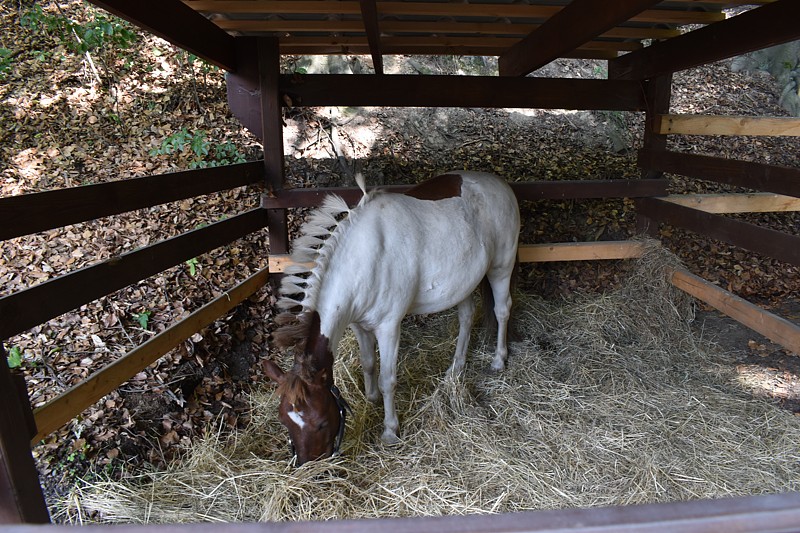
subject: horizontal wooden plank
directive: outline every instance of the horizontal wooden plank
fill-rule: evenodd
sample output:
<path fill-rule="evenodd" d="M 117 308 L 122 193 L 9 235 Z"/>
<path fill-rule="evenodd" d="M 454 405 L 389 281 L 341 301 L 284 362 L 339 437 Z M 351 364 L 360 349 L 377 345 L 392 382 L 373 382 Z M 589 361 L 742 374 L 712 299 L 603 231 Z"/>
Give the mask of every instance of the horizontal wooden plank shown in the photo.
<path fill-rule="evenodd" d="M 796 22 L 800 16 L 800 3 L 795 0 L 778 0 L 730 18 L 661 42 L 655 43 L 641 50 L 627 54 L 609 62 L 609 72 L 619 79 L 643 80 L 713 62 L 800 38 L 800 27 Z"/>
<path fill-rule="evenodd" d="M 280 79 L 280 91 L 289 96 L 293 106 L 369 106 L 420 107 L 467 107 L 565 109 L 600 109 L 636 111 L 644 109 L 644 100 L 640 85 L 636 82 L 578 79 L 492 77 L 488 76 L 425 76 L 403 75 L 380 76 L 364 75 L 283 75 Z"/>
<path fill-rule="evenodd" d="M 639 153 L 638 164 L 642 169 L 678 174 L 685 176 L 754 189 L 761 192 L 768 192 L 796 197 L 800 197 L 800 169 L 708 156 L 667 151 L 651 151 L 643 150 Z"/>
<path fill-rule="evenodd" d="M 412 53 L 419 48 L 436 48 L 451 49 L 468 48 L 474 50 L 477 55 L 492 55 L 485 50 L 504 50 L 514 45 L 520 41 L 521 37 L 457 36 L 437 36 L 383 36 L 380 42 L 390 50 L 396 50 L 400 53 Z M 293 35 L 280 38 L 281 51 L 285 53 L 285 49 L 316 48 L 323 46 L 358 47 L 369 46 L 366 36 L 352 36 L 322 35 L 314 36 Z M 567 57 L 574 50 L 586 52 L 594 50 L 605 51 L 630 51 L 639 49 L 643 46 L 639 42 L 623 41 L 588 41 L 577 47 L 564 52 L 563 57 Z"/>
<path fill-rule="evenodd" d="M 70 273 L 7 296 L 0 298 L 0 339 L 5 339 L 45 322 L 66 312 L 216 248 L 224 245 L 266 226 L 266 211 L 261 209 L 256 209 L 155 244 Z"/>
<path fill-rule="evenodd" d="M 533 262 L 577 261 L 594 260 L 627 259 L 642 257 L 643 249 L 643 244 L 633 241 L 599 241 L 597 242 L 574 242 L 539 244 L 525 244 L 519 246 L 519 258 L 522 263 Z"/>
<path fill-rule="evenodd" d="M 263 162 L 254 162 L 159 175 L 9 197 L 0 198 L 0 241 L 11 238 L 130 211 L 256 183 L 263 179 Z"/>
<path fill-rule="evenodd" d="M 671 276 L 672 284 L 746 326 L 796 354 L 800 354 L 800 326 L 765 310 L 685 270 L 675 270 Z"/>
<path fill-rule="evenodd" d="M 448 55 L 471 56 L 500 56 L 508 47 L 466 46 L 468 45 L 452 46 L 417 45 L 412 41 L 405 41 L 405 44 L 382 47 L 383 55 Z M 281 43 L 280 50 L 282 55 L 350 55 L 355 54 L 366 55 L 370 53 L 369 44 L 345 44 L 347 39 L 334 37 L 320 40 L 318 44 L 311 45 L 301 44 L 296 46 L 289 43 Z M 598 59 L 607 60 L 616 58 L 619 54 L 614 50 L 592 49 L 575 49 L 563 57 L 571 59 Z"/>
<path fill-rule="evenodd" d="M 705 212 L 655 198 L 643 198 L 635 200 L 637 211 L 657 222 L 661 222 L 685 229 L 752 251 L 795 265 L 800 265 L 800 237 L 719 215 Z"/>
<path fill-rule="evenodd" d="M 711 135 L 720 136 L 800 136 L 800 118 L 776 117 L 717 116 L 707 115 L 659 115 L 654 122 L 654 133 L 661 134 Z"/>
<path fill-rule="evenodd" d="M 639 505 L 630 505 L 533 511 L 512 513 L 429 517 L 405 517 L 401 518 L 291 522 L 167 524 L 138 525 L 94 524 L 90 525 L 92 533 L 241 533 L 373 533 L 478 533 L 599 533 L 622 532 L 671 533 L 678 531 L 689 533 L 710 532 L 762 533 L 796 531 L 800 526 L 800 493 L 788 493 Z M 26 526 L 8 526 L 4 533 L 25 533 L 74 532 L 76 527 L 70 525 Z"/>
<path fill-rule="evenodd" d="M 535 262 L 573 261 L 594 260 L 627 259 L 640 257 L 643 251 L 643 247 L 641 243 L 633 241 L 600 241 L 596 242 L 577 242 L 534 244 L 523 244 L 519 246 L 519 258 L 522 263 Z M 290 256 L 285 254 L 279 255 L 271 254 L 269 258 L 270 273 L 282 273 L 289 266 L 294 264 Z"/>
<path fill-rule="evenodd" d="M 379 23 L 382 34 L 425 33 L 439 34 L 504 35 L 512 35 L 523 36 L 537 29 L 541 25 L 526 23 L 515 24 L 459 21 L 446 20 L 433 22 L 415 21 L 384 20 Z M 298 20 L 222 19 L 215 22 L 218 26 L 229 31 L 258 32 L 329 32 L 333 33 L 356 32 L 364 32 L 364 26 L 362 20 Z M 679 30 L 667 28 L 633 27 L 616 27 L 598 36 L 607 39 L 663 39 L 681 35 Z"/>
<path fill-rule="evenodd" d="M 781 212 L 800 211 L 800 198 L 768 193 L 739 194 L 735 193 L 723 193 L 719 194 L 694 194 L 672 195 L 661 198 L 666 201 L 712 213 L 722 214 L 727 213 L 768 212 Z"/>
<path fill-rule="evenodd" d="M 266 284 L 269 278 L 269 270 L 265 268 L 185 318 L 95 373 L 83 381 L 34 411 L 37 433 L 30 441 L 34 444 L 71 420 L 96 402 L 175 347 L 231 310 Z"/>
<path fill-rule="evenodd" d="M 577 199 L 630 198 L 666 195 L 668 181 L 659 179 L 643 180 L 575 180 L 514 182 L 510 183 L 519 201 L 532 201 L 546 199 Z M 333 188 L 318 188 L 288 189 L 277 191 L 273 196 L 265 195 L 262 199 L 262 208 L 277 209 L 319 206 L 325 197 L 331 193 L 340 196 L 351 205 L 356 205 L 363 193 L 356 187 L 335 187 Z M 411 185 L 380 186 L 376 188 L 395 193 L 402 193 L 409 189 Z M 367 190 L 373 190 L 377 187 L 371 187 Z"/>
<path fill-rule="evenodd" d="M 561 6 L 549 5 L 497 3 L 410 2 L 382 1 L 378 3 L 379 16 L 406 15 L 446 17 L 477 17 L 537 19 L 546 20 L 561 10 Z M 245 14 L 298 14 L 357 15 L 361 14 L 359 1 L 291 0 L 255 1 L 247 0 L 184 0 L 187 5 L 198 11 L 210 13 Z M 673 24 L 707 24 L 723 20 L 726 16 L 721 12 L 692 10 L 650 9 L 631 17 L 630 22 Z"/>

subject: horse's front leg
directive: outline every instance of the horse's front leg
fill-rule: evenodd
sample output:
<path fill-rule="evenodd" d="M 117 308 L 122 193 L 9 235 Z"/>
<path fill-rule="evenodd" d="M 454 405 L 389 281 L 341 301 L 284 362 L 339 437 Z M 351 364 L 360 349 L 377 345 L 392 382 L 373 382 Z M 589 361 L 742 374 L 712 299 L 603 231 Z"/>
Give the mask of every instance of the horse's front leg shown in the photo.
<path fill-rule="evenodd" d="M 452 364 L 447 372 L 447 376 L 452 378 L 457 376 L 462 372 L 465 365 L 466 355 L 468 348 L 475 309 L 475 304 L 471 294 L 458 304 L 459 330 L 455 354 Z"/>
<path fill-rule="evenodd" d="M 380 354 L 380 388 L 383 396 L 384 406 L 384 429 L 381 439 L 385 444 L 395 444 L 399 442 L 397 435 L 399 424 L 395 408 L 394 398 L 397 378 L 397 366 L 400 335 L 400 320 L 395 323 L 385 326 L 376 331 L 376 335 Z"/>
<path fill-rule="evenodd" d="M 374 403 L 378 401 L 380 397 L 377 380 L 377 367 L 375 364 L 375 344 L 376 340 L 373 333 L 362 328 L 356 324 L 352 324 L 350 328 L 354 331 L 359 347 L 360 357 L 360 361 L 364 377 L 364 388 L 366 397 L 369 401 Z"/>

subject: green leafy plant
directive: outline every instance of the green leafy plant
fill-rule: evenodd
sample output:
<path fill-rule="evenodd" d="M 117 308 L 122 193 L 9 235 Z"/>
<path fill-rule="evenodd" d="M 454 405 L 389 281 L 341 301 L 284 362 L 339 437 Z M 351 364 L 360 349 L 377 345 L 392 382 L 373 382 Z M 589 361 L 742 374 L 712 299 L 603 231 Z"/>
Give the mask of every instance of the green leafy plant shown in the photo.
<path fill-rule="evenodd" d="M 4 76 L 6 71 L 10 68 L 11 64 L 12 51 L 8 49 L 4 48 L 0 48 L 0 79 Z"/>
<path fill-rule="evenodd" d="M 197 267 L 199 263 L 197 259 L 193 258 L 186 261 L 186 264 L 189 268 L 190 272 L 190 276 L 195 277 L 197 273 Z"/>
<path fill-rule="evenodd" d="M 152 312 L 147 310 L 136 314 L 135 318 L 143 329 L 147 330 Z"/>
<path fill-rule="evenodd" d="M 72 21 L 62 14 L 55 15 L 44 12 L 39 4 L 35 4 L 20 17 L 21 26 L 34 30 L 46 31 L 62 42 L 67 49 L 76 54 L 81 54 L 94 51 L 102 48 L 125 49 L 131 48 L 136 41 L 138 37 L 128 24 L 120 19 L 99 13 L 95 14 L 90 21 L 84 24 L 79 24 Z"/>
<path fill-rule="evenodd" d="M 190 159 L 188 168 L 204 168 L 246 162 L 245 158 L 234 144 L 230 142 L 216 144 L 208 143 L 205 130 L 200 130 L 190 133 L 185 127 L 166 137 L 159 147 L 153 149 L 149 152 L 151 156 L 158 156 L 182 153 Z"/>
<path fill-rule="evenodd" d="M 9 351 L 7 355 L 7 364 L 10 369 L 15 369 L 21 367 L 23 360 L 23 355 L 21 349 L 17 346 L 13 346 Z"/>

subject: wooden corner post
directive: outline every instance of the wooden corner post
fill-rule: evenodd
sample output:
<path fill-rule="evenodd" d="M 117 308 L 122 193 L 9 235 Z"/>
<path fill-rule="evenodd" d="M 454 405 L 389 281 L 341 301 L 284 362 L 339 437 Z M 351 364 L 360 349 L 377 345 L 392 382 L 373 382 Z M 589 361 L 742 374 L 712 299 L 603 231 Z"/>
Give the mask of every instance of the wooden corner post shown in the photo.
<path fill-rule="evenodd" d="M 28 424 L 26 420 L 26 409 L 30 413 L 30 405 L 23 401 L 7 363 L 7 355 L 4 348 L 0 346 L 0 524 L 41 523 L 50 523 L 49 515 L 30 448 L 30 438 Z"/>
<path fill-rule="evenodd" d="M 273 37 L 264 37 L 256 39 L 258 54 L 258 76 L 261 102 L 262 142 L 264 157 L 266 188 L 267 194 L 271 196 L 282 189 L 284 185 L 284 169 L 281 95 L 279 89 L 280 61 L 280 53 L 278 39 Z M 283 209 L 268 209 L 268 219 L 270 254 L 288 254 L 288 230 L 287 211 Z"/>
<path fill-rule="evenodd" d="M 643 138 L 643 151 L 665 151 L 667 146 L 667 136 L 656 132 L 656 124 L 660 115 L 669 113 L 671 95 L 672 73 L 642 82 L 646 105 L 645 128 Z M 637 232 L 658 238 L 658 225 L 650 218 L 639 212 L 636 217 L 636 226 Z M 646 179 L 659 179 L 663 177 L 663 173 L 654 169 L 643 167 L 641 178 Z"/>

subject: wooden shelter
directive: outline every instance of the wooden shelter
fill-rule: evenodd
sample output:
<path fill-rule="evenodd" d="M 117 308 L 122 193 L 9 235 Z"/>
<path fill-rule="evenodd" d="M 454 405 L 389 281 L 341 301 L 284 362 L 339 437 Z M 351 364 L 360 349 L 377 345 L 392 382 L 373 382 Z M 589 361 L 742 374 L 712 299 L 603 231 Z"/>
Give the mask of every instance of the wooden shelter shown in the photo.
<path fill-rule="evenodd" d="M 635 198 L 641 230 L 667 223 L 796 265 L 800 263 L 800 238 L 719 215 L 729 211 L 798 210 L 800 169 L 667 151 L 666 135 L 800 135 L 800 120 L 790 119 L 668 115 L 673 72 L 800 38 L 800 2 L 793 0 L 738 2 L 722 0 L 651 1 L 641 0 L 467 0 L 456 2 L 433 0 L 90 0 L 97 5 L 228 71 L 228 101 L 233 112 L 263 143 L 264 161 L 142 178 L 0 199 L 0 240 L 262 181 L 266 187 L 262 207 L 0 298 L 0 341 L 73 309 L 266 226 L 270 236 L 270 271 L 262 271 L 34 412 L 30 409 L 24 381 L 0 363 L 0 523 L 48 523 L 49 519 L 29 447 L 263 286 L 288 261 L 287 209 L 316 205 L 328 189 L 285 189 L 281 111 L 288 106 L 331 106 L 507 107 L 638 111 L 645 114 L 644 146 L 639 155 L 642 179 L 515 183 L 519 199 L 578 198 Z M 389 531 L 524 531 L 583 526 L 588 528 L 643 527 L 658 530 L 734 527 L 742 531 L 800 528 L 800 494 L 786 494 L 722 502 L 510 515 L 491 520 L 463 518 L 386 522 Z M 800 353 L 800 328 L 686 272 L 676 271 L 673 283 L 791 350 Z M 499 55 L 499 76 L 486 77 L 389 75 L 383 73 L 383 57 L 390 54 Z M 282 54 L 355 54 L 370 54 L 375 73 L 362 75 L 282 75 L 278 66 Z M 522 244 L 521 261 L 581 260 L 636 257 L 640 250 L 636 242 Z M 525 76 L 557 58 L 590 58 L 608 60 L 608 80 L 535 78 Z M 668 195 L 664 172 L 745 187 L 768 194 L 672 197 Z M 374 524 L 309 524 L 309 530 L 373 530 Z M 743 3 L 751 8 L 728 19 L 722 9 Z M 336 189 L 348 199 L 356 200 L 356 190 Z M 260 525 L 259 530 L 281 529 L 276 525 Z M 247 526 L 231 526 L 224 529 L 255 529 Z"/>

